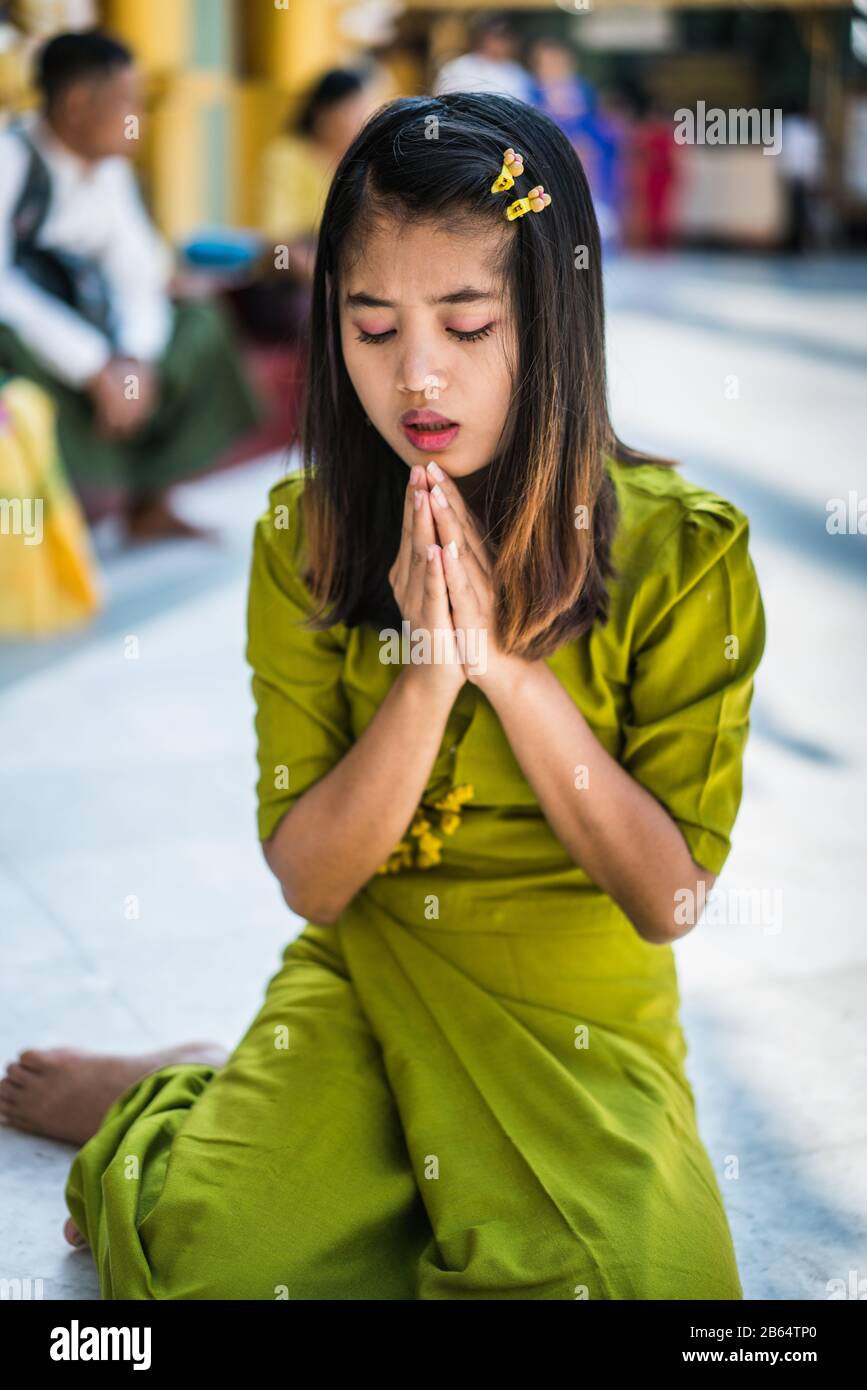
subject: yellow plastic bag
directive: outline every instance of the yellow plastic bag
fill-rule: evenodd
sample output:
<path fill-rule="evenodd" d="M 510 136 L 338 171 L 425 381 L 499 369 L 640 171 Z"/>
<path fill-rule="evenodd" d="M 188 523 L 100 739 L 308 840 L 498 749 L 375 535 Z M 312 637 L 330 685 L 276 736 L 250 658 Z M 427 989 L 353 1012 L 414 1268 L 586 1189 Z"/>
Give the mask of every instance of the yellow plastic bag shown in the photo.
<path fill-rule="evenodd" d="M 101 578 L 80 507 L 65 478 L 59 454 L 56 430 L 56 407 L 50 396 L 36 383 L 13 375 L 0 384 L 0 637 L 49 636 L 84 623 L 102 608 L 104 600 Z"/>

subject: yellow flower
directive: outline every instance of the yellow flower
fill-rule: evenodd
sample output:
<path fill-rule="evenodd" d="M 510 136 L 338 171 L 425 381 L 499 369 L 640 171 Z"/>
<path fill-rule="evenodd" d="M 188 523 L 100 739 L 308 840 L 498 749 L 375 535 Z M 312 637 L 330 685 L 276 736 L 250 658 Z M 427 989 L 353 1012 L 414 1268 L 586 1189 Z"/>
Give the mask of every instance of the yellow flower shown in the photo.
<path fill-rule="evenodd" d="M 440 863 L 442 856 L 442 841 L 431 831 L 431 822 L 426 816 L 422 804 L 414 812 L 408 834 L 409 838 L 401 840 L 384 865 L 376 869 L 378 874 L 398 872 L 403 868 L 415 867 L 425 869 Z M 474 795 L 472 784 L 464 784 L 450 790 L 446 795 L 432 805 L 440 812 L 440 830 L 447 835 L 453 834 L 460 824 L 460 806 Z M 415 859 L 413 859 L 413 847 L 415 847 Z"/>
<path fill-rule="evenodd" d="M 412 860 L 411 846 L 409 841 L 402 840 L 388 858 L 386 862 L 376 870 L 377 875 L 392 872 L 398 872 L 401 868 L 411 866 Z"/>
<path fill-rule="evenodd" d="M 464 784 L 450 790 L 445 796 L 435 803 L 435 807 L 441 811 L 440 822 L 440 827 L 443 833 L 447 835 L 453 834 L 460 824 L 460 806 L 473 796 L 473 788 L 471 784 Z"/>

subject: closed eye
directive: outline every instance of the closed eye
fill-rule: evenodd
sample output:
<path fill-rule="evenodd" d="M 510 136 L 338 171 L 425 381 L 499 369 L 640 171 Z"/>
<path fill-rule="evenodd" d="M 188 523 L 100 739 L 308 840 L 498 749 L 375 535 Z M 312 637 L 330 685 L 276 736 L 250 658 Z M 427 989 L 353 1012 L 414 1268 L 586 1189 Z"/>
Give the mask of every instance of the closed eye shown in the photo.
<path fill-rule="evenodd" d="M 446 332 L 453 336 L 456 340 L 464 342 L 476 341 L 488 336 L 493 330 L 496 325 L 492 322 L 479 329 L 468 332 L 447 328 Z M 357 336 L 357 340 L 364 343 L 381 344 L 388 340 L 396 330 L 389 330 L 380 334 L 371 334 L 361 329 Z"/>

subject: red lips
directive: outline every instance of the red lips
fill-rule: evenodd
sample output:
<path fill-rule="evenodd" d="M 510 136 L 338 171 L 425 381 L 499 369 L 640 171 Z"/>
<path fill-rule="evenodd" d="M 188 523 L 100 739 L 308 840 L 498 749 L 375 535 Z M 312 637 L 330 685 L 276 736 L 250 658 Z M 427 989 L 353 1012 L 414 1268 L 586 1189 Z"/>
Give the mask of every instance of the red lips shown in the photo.
<path fill-rule="evenodd" d="M 400 418 L 400 423 L 407 426 L 449 425 L 454 423 L 450 419 L 435 411 L 427 409 L 420 410 L 412 409 L 403 413 Z"/>

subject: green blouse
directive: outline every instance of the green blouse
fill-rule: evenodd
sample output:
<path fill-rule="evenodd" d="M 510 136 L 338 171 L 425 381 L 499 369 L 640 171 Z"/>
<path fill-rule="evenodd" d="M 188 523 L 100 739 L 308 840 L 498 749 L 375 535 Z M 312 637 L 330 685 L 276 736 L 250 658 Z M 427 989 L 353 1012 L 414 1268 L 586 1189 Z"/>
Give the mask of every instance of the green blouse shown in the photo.
<path fill-rule="evenodd" d="M 75 1159 L 65 1191 L 70 1214 L 94 1250 L 104 1298 L 269 1298 L 281 1287 L 294 1299 L 517 1299 L 742 1300 L 743 1290 L 717 1173 L 726 1151 L 703 1146 L 686 1061 L 674 948 L 645 942 L 615 902 L 571 859 L 548 825 L 488 700 L 469 682 L 458 695 L 408 843 L 329 923 L 308 922 L 287 944 L 260 1011 L 223 1068 L 184 1062 L 149 1073 L 117 1099 Z M 718 873 L 725 861 L 741 795 L 741 769 L 754 675 L 765 641 L 763 606 L 748 548 L 748 521 L 731 503 L 656 465 L 610 464 L 621 505 L 610 621 L 555 652 L 549 664 L 606 748 L 670 811 L 698 863 Z M 272 489 L 270 510 L 257 524 L 250 590 L 249 637 L 259 745 L 259 834 L 267 839 L 299 796 L 336 764 L 369 722 L 401 668 L 379 661 L 379 634 L 371 628 L 312 631 L 303 624 L 314 603 L 302 582 L 301 477 L 289 477 Z M 141 1156 L 141 1181 L 126 1182 L 129 1153 Z"/>
<path fill-rule="evenodd" d="M 610 584 L 610 619 L 545 659 L 608 751 L 667 809 L 682 831 L 695 862 L 718 874 L 726 861 L 742 792 L 742 759 L 748 732 L 754 674 L 765 647 L 765 611 L 748 546 L 749 520 L 732 502 L 686 480 L 678 470 L 652 464 L 635 467 L 607 461 L 621 510 L 612 556 L 621 576 Z M 247 659 L 252 667 L 258 744 L 258 833 L 265 841 L 298 798 L 337 763 L 372 718 L 402 668 L 379 660 L 380 636 L 371 626 L 313 631 L 303 624 L 314 603 L 300 576 L 303 539 L 299 499 L 305 482 L 298 473 L 272 487 L 269 508 L 256 525 L 249 594 Z M 413 825 L 381 871 L 431 872 L 436 878 L 499 882 L 498 900 L 504 913 L 504 879 L 529 892 L 560 886 L 583 889 L 587 907 L 614 909 L 556 839 L 487 699 L 478 688 L 467 682 L 454 705 Z"/>

